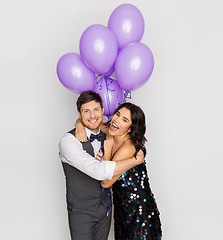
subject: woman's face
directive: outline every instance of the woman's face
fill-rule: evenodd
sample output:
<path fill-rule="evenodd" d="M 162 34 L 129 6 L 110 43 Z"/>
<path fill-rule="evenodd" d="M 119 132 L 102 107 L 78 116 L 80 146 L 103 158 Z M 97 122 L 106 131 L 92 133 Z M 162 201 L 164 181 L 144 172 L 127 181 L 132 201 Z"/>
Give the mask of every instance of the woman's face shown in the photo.
<path fill-rule="evenodd" d="M 128 134 L 131 130 L 131 125 L 132 123 L 131 118 L 131 114 L 130 110 L 124 107 L 118 110 L 113 116 L 111 122 L 109 130 L 109 134 L 113 136 L 122 136 Z"/>

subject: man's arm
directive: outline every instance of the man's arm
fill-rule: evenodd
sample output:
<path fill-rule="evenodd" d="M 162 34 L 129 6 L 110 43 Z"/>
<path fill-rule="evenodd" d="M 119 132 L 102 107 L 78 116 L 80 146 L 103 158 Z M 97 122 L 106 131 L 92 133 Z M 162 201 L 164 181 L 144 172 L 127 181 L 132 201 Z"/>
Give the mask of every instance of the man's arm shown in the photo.
<path fill-rule="evenodd" d="M 60 140 L 59 147 L 61 161 L 67 163 L 72 166 L 76 168 L 89 176 L 95 179 L 100 180 L 111 179 L 116 165 L 110 161 L 103 161 L 101 162 L 97 160 L 89 154 L 84 150 L 83 151 L 82 145 L 72 134 L 68 133 Z"/>
<path fill-rule="evenodd" d="M 142 150 L 141 150 L 137 153 L 136 158 L 134 157 L 130 158 L 126 160 L 121 160 L 117 162 L 116 161 L 116 165 L 113 175 L 113 177 L 120 175 L 124 172 L 144 162 L 144 154 Z"/>
<path fill-rule="evenodd" d="M 128 159 L 120 161 L 117 163 L 113 161 L 98 161 L 84 150 L 83 149 L 81 144 L 72 134 L 68 133 L 61 139 L 59 146 L 61 162 L 62 161 L 74 167 L 93 178 L 99 180 L 103 180 L 110 179 L 114 176 L 119 175 L 131 168 L 143 162 L 145 157 L 137 154 L 137 159 L 133 158 Z"/>

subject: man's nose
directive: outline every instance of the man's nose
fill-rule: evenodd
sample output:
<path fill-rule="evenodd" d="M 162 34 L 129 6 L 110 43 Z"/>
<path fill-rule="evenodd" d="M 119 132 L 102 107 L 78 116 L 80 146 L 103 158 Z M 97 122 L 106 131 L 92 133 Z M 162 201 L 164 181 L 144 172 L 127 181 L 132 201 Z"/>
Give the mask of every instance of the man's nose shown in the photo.
<path fill-rule="evenodd" d="M 90 117 L 95 117 L 95 115 L 94 111 L 91 111 L 90 113 Z"/>

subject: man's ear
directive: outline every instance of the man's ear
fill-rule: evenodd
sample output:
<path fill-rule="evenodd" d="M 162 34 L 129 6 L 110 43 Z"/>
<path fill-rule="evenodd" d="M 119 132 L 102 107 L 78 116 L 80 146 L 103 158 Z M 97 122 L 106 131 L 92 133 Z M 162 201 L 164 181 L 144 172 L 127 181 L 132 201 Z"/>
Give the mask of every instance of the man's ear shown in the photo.
<path fill-rule="evenodd" d="M 78 110 L 77 112 L 80 119 L 81 119 L 81 114 Z"/>
<path fill-rule="evenodd" d="M 104 108 L 102 106 L 102 114 L 104 114 Z"/>

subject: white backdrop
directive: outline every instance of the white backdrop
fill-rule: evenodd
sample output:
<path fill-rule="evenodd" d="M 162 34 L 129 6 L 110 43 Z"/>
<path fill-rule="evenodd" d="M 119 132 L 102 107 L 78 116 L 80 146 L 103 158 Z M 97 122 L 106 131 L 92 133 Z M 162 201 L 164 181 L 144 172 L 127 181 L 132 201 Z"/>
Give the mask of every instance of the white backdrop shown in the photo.
<path fill-rule="evenodd" d="M 223 165 L 223 76 L 222 72 L 223 60 L 223 35 L 222 31 L 223 13 L 223 2 L 219 0 L 139 0 L 135 1 L 95 0 L 19 0 L 0 0 L 0 66 L 1 86 L 0 90 L 1 116 L 1 152 L 0 181 L 1 187 L 0 208 L 0 239 L 43 240 L 69 240 L 65 199 L 65 181 L 58 154 L 58 142 L 62 135 L 72 128 L 76 117 L 75 103 L 77 95 L 64 88 L 60 83 L 56 74 L 56 64 L 60 57 L 67 52 L 79 52 L 79 42 L 82 32 L 89 26 L 97 23 L 106 25 L 111 12 L 119 5 L 126 2 L 131 3 L 138 7 L 144 16 L 146 29 L 142 41 L 151 48 L 155 59 L 155 69 L 150 79 L 144 86 L 132 92 L 132 101 L 141 106 L 147 116 L 147 144 L 148 152 L 147 163 L 152 189 L 155 194 L 160 211 L 163 225 L 163 239 L 170 240 L 220 239 L 222 235 L 223 191 L 222 169 Z M 113 240 L 113 233 L 111 229 L 109 240 Z"/>

